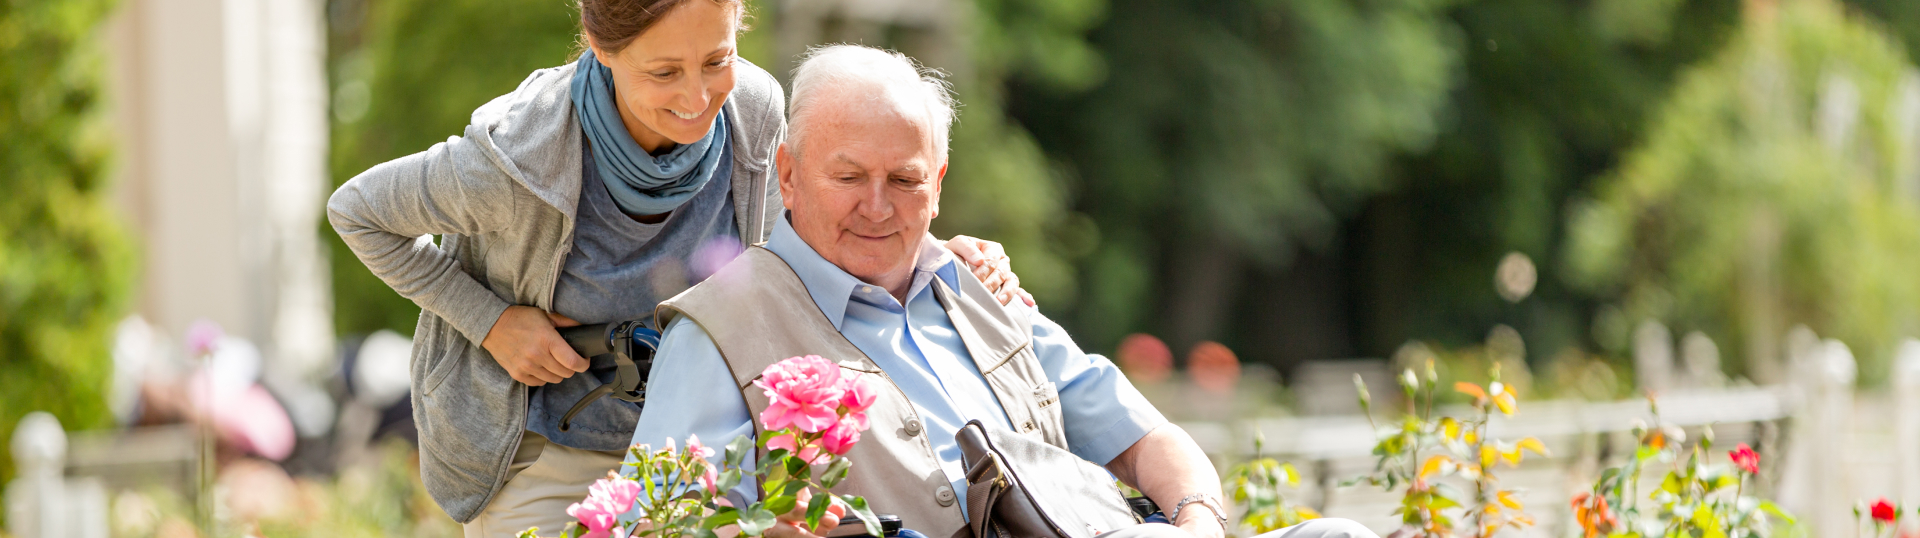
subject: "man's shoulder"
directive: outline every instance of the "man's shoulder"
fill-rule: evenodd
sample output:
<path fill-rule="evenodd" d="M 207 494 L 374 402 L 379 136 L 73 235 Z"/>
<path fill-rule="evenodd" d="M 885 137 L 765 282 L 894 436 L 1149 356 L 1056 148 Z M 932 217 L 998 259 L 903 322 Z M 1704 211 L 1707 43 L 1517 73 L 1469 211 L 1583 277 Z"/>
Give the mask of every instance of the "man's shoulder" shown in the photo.
<path fill-rule="evenodd" d="M 783 291 L 783 283 L 792 272 L 778 256 L 762 247 L 756 246 L 748 248 L 705 280 L 673 297 L 659 303 L 655 317 L 657 326 L 668 327 L 689 315 L 698 316 L 698 311 L 714 305 L 733 304 L 760 299 Z"/>

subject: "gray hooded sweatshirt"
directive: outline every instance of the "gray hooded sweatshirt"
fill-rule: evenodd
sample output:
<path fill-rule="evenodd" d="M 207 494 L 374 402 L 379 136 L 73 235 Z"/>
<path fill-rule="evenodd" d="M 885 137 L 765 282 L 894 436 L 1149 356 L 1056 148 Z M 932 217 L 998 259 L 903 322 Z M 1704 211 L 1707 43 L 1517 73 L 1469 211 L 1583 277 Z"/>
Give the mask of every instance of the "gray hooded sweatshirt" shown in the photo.
<path fill-rule="evenodd" d="M 422 478 L 431 495 L 450 516 L 464 524 L 477 516 L 503 485 L 526 423 L 528 387 L 516 381 L 479 345 L 509 305 L 531 305 L 551 312 L 556 281 L 572 244 L 575 217 L 582 188 L 583 137 L 570 96 L 573 64 L 535 71 L 515 90 L 476 109 L 464 133 L 420 152 L 375 166 L 341 186 L 328 201 L 328 220 L 346 244 L 377 277 L 423 309 L 416 328 L 410 376 L 415 420 L 419 430 Z M 745 244 L 765 241 L 781 208 L 773 157 L 785 130 L 784 95 L 776 79 L 755 65 L 740 59 L 735 64 L 736 86 L 725 104 L 732 144 L 731 187 L 737 228 Z"/>

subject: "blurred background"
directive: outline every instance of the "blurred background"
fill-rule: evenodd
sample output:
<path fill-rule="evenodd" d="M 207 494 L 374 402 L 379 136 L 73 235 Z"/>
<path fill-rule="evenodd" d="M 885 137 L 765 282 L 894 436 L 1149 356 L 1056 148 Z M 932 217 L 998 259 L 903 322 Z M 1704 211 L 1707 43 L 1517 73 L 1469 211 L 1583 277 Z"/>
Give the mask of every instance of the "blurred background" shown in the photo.
<path fill-rule="evenodd" d="M 1343 493 L 1337 480 L 1365 471 L 1369 440 L 1349 380 L 1357 373 L 1379 394 L 1394 394 L 1392 375 L 1433 359 L 1448 379 L 1483 381 L 1491 364 L 1532 403 L 1509 427 L 1547 437 L 1556 455 L 1531 466 L 1543 537 L 1569 535 L 1564 498 L 1621 446 L 1648 390 L 1662 395 L 1667 419 L 1760 447 L 1784 497 L 1825 537 L 1856 499 L 1884 495 L 1920 499 L 1920 243 L 1920 2 L 1887 0 L 753 0 L 740 54 L 785 80 L 796 54 L 817 43 L 854 42 L 897 49 L 951 74 L 962 105 L 938 235 L 969 234 L 1005 243 L 1026 288 L 1085 348 L 1114 357 L 1155 400 L 1225 462 L 1262 450 L 1298 461 L 1312 478 L 1297 494 L 1310 505 L 1390 531 L 1390 499 Z M 325 225 L 322 205 L 334 187 L 367 168 L 459 134 L 474 108 L 580 51 L 577 11 L 567 0 L 29 0 L 0 3 L 0 397 L 8 529 L 101 536 L 457 534 L 418 487 L 405 375 L 417 308 L 372 276 Z"/>

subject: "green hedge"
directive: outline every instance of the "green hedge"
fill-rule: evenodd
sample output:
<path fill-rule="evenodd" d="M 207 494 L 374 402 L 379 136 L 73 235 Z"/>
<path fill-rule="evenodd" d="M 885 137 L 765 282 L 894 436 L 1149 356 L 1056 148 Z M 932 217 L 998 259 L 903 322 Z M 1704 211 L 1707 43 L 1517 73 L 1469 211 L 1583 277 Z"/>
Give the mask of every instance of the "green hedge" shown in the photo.
<path fill-rule="evenodd" d="M 111 423 L 103 394 L 111 374 L 110 340 L 115 322 L 126 310 L 135 258 L 107 196 L 110 132 L 100 116 L 102 58 L 97 46 L 100 23 L 115 4 L 110 0 L 62 0 L 0 3 L 0 182 L 6 194 L 0 196 L 0 373 L 0 446 L 10 447 L 12 429 L 24 414 L 40 409 L 54 413 L 68 429 L 100 427 Z M 11 480 L 14 470 L 10 454 L 0 458 L 0 483 Z"/>

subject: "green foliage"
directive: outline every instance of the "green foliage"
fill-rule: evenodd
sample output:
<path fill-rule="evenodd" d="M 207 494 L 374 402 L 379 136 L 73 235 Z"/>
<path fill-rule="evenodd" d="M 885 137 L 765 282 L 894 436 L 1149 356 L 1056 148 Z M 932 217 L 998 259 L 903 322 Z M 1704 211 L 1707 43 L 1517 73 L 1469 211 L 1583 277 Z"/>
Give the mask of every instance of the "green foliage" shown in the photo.
<path fill-rule="evenodd" d="M 578 32 L 578 13 L 569 3 L 544 0 L 333 0 L 333 129 L 331 165 L 336 185 L 379 163 L 428 149 L 431 145 L 462 133 L 472 111 L 491 99 L 511 91 L 534 70 L 566 64 L 574 55 Z M 411 335 L 420 308 L 398 295 L 373 275 L 323 223 L 321 233 L 330 244 L 337 331 L 344 334 L 363 333 L 385 328 Z"/>
<path fill-rule="evenodd" d="M 1088 255 L 1098 239 L 1098 230 L 1088 216 L 1072 211 L 1067 187 L 1071 177 L 1046 154 L 1024 126 L 1009 119 L 1004 111 L 1007 78 L 1018 76 L 1033 84 L 1062 91 L 1078 91 L 1099 82 L 1105 74 L 1102 58 L 1081 36 L 1099 20 L 1104 0 L 1074 0 L 1047 2 L 1004 0 L 973 1 L 960 39 L 969 60 L 968 65 L 951 67 L 957 98 L 963 106 L 953 136 L 949 174 L 942 185 L 941 216 L 934 222 L 937 235 L 968 234 L 1004 243 L 1026 288 L 1042 302 L 1063 312 L 1077 301 L 1078 288 L 1074 264 Z"/>
<path fill-rule="evenodd" d="M 407 443 L 392 441 L 377 448 L 378 463 L 346 469 L 333 483 L 309 483 L 302 488 L 302 502 L 285 515 L 260 521 L 253 535 L 282 537 L 323 536 L 389 536 L 450 537 L 460 535 L 460 526 L 447 517 L 432 500 L 421 481 L 416 452 Z"/>
<path fill-rule="evenodd" d="M 1186 320 L 1186 312 L 1166 304 L 1188 297 L 1221 303 L 1204 314 L 1215 315 L 1232 304 L 1233 285 L 1206 287 L 1207 282 L 1237 279 L 1243 259 L 1261 268 L 1283 267 L 1300 246 L 1327 247 L 1340 223 L 1363 198 L 1389 187 L 1384 178 L 1393 154 L 1426 148 L 1439 128 L 1439 113 L 1457 76 L 1459 50 L 1456 28 L 1443 18 L 1446 3 L 1428 0 L 1171 3 L 1157 0 L 1114 0 L 1090 38 L 1106 61 L 1106 80 L 1087 93 L 1015 78 L 1027 102 L 1019 111 L 1022 121 L 1044 131 L 1045 147 L 1070 161 L 1078 183 L 1073 206 L 1089 215 L 1096 240 L 1081 269 L 1085 301 L 1078 304 L 1078 335 L 1090 342 L 1109 342 L 1142 325 L 1152 314 Z M 1222 274 L 1182 270 L 1183 260 L 1216 265 Z M 1186 345 L 1186 335 L 1175 335 L 1175 345 Z"/>
<path fill-rule="evenodd" d="M 136 258 L 108 201 L 109 133 L 101 122 L 101 58 L 96 30 L 114 4 L 111 0 L 0 3 L 0 110 L 0 181 L 7 193 L 0 197 L 0 372 L 0 447 L 8 446 L 15 425 L 26 413 L 42 409 L 56 415 L 67 429 L 98 428 L 110 422 L 103 389 L 111 375 L 110 342 L 114 324 L 125 311 Z M 14 472 L 11 457 L 0 457 L 0 484 L 10 480 Z"/>
<path fill-rule="evenodd" d="M 1351 229 L 1351 253 L 1358 354 L 1380 357 L 1411 338 L 1454 347 L 1479 340 L 1488 326 L 1500 322 L 1520 331 L 1535 359 L 1555 358 L 1568 348 L 1624 353 L 1624 341 L 1601 340 L 1596 350 L 1588 337 L 1593 299 L 1565 285 L 1557 263 L 1565 246 L 1563 224 L 1569 197 L 1615 166 L 1625 152 L 1641 142 L 1651 111 L 1669 94 L 1677 72 L 1722 48 L 1739 20 L 1740 0 L 1599 0 L 1587 2 L 1540 2 L 1529 0 L 1474 0 L 1451 7 L 1446 16 L 1460 27 L 1463 43 L 1460 83 L 1444 109 L 1442 129 L 1431 148 L 1399 160 L 1388 181 L 1396 190 L 1371 200 Z M 1527 300 L 1515 305 L 1502 300 L 1488 284 L 1492 269 L 1505 254 L 1516 251 L 1529 255 L 1540 267 L 1539 286 Z"/>
<path fill-rule="evenodd" d="M 1790 324 L 1804 323 L 1861 351 L 1863 380 L 1879 380 L 1897 338 L 1920 334 L 1920 281 L 1910 268 L 1920 265 L 1920 162 L 1913 157 L 1920 138 L 1920 80 L 1895 41 L 1827 1 L 1801 0 L 1750 11 L 1742 31 L 1725 51 L 1687 72 L 1637 148 L 1595 190 L 1594 199 L 1576 205 L 1568 222 L 1567 272 L 1572 283 L 1612 304 L 1632 320 L 1655 318 L 1675 326 L 1701 328 L 1725 343 L 1777 338 Z M 1756 350 L 1735 348 L 1730 355 L 1750 359 Z"/>
<path fill-rule="evenodd" d="M 1223 488 L 1237 506 L 1244 510 L 1240 523 L 1259 535 L 1321 517 L 1319 513 L 1310 508 L 1290 503 L 1282 493 L 1282 487 L 1298 488 L 1300 479 L 1299 471 L 1291 464 L 1260 455 L 1265 437 L 1257 434 L 1255 440 L 1255 455 L 1252 460 L 1233 465 L 1223 477 Z"/>

